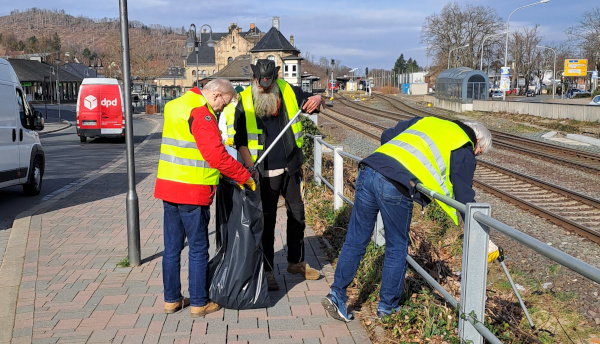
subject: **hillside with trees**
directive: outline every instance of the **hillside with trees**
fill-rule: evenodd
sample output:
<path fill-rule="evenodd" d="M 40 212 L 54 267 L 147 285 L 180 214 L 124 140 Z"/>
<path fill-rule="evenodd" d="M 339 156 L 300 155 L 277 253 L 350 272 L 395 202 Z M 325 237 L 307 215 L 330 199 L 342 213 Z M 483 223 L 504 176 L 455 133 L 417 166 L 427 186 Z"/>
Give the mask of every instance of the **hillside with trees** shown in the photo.
<path fill-rule="evenodd" d="M 46 62 L 52 63 L 57 56 L 64 62 L 77 62 L 90 65 L 103 65 L 101 75 L 121 77 L 121 57 L 120 22 L 118 18 L 92 19 L 80 16 L 76 17 L 68 14 L 63 10 L 49 10 L 33 8 L 26 11 L 12 11 L 9 15 L 0 17 L 0 55 L 15 58 L 28 54 L 40 54 Z M 182 53 L 186 38 L 186 30 L 182 28 L 176 29 L 159 25 L 146 25 L 138 21 L 130 21 L 129 25 L 131 68 L 131 76 L 147 80 L 163 73 L 168 66 L 183 66 Z"/>

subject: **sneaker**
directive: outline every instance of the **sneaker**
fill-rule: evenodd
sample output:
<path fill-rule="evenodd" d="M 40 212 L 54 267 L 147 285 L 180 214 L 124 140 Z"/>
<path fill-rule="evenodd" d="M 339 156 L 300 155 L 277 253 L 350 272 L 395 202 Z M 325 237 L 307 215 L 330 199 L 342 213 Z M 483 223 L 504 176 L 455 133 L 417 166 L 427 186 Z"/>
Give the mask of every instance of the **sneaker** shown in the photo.
<path fill-rule="evenodd" d="M 389 316 L 393 313 L 397 313 L 400 309 L 400 306 L 398 306 L 390 312 L 386 312 L 383 310 L 377 309 L 376 314 L 380 321 L 383 321 L 385 317 Z"/>
<path fill-rule="evenodd" d="M 218 311 L 221 307 L 217 304 L 211 301 L 209 301 L 205 306 L 199 307 L 190 307 L 191 317 L 194 318 L 202 317 L 211 313 Z"/>
<path fill-rule="evenodd" d="M 333 294 L 329 293 L 328 295 L 321 300 L 321 302 L 325 310 L 335 319 L 345 322 L 349 322 L 353 319 L 353 315 L 347 313 L 346 305 L 338 300 Z"/>
<path fill-rule="evenodd" d="M 318 270 L 314 269 L 304 262 L 298 263 L 288 263 L 287 271 L 292 274 L 300 274 L 307 280 L 316 280 L 320 278 L 320 274 Z"/>
<path fill-rule="evenodd" d="M 277 281 L 274 276 L 274 273 L 271 271 L 267 271 L 266 274 L 266 276 L 268 288 L 269 291 L 275 291 L 280 289 L 279 285 Z"/>
<path fill-rule="evenodd" d="M 376 314 L 380 321 L 384 321 L 384 318 L 390 315 L 390 313 L 385 313 L 384 311 L 378 310 L 377 309 Z"/>
<path fill-rule="evenodd" d="M 167 314 L 171 314 L 176 312 L 188 306 L 190 302 L 189 298 L 184 297 L 179 301 L 171 303 L 167 302 L 164 303 L 164 312 Z"/>

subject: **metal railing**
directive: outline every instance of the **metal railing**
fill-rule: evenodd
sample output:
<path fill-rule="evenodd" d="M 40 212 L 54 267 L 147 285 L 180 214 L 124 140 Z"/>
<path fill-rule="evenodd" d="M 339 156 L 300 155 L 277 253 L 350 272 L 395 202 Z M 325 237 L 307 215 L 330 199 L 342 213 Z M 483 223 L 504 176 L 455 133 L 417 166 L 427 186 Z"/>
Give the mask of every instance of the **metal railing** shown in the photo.
<path fill-rule="evenodd" d="M 407 254 L 407 262 L 418 273 L 454 307 L 459 309 L 459 337 L 462 342 L 483 343 L 484 336 L 490 343 L 502 343 L 499 339 L 484 326 L 487 273 L 487 262 L 489 235 L 490 227 L 560 264 L 595 282 L 600 284 L 600 269 L 590 265 L 513 228 L 489 216 L 491 209 L 490 205 L 486 203 L 472 203 L 464 204 L 427 188 L 421 184 L 417 184 L 417 190 L 430 197 L 451 206 L 465 215 L 460 297 L 460 303 Z M 362 158 L 343 151 L 343 147 L 331 145 L 322 140 L 322 136 L 306 135 L 314 139 L 314 164 L 313 168 L 314 180 L 317 185 L 325 184 L 334 193 L 334 210 L 340 209 L 344 202 L 353 205 L 352 201 L 343 195 L 343 157 L 359 162 Z M 329 148 L 333 154 L 333 185 L 322 176 L 323 146 Z M 374 230 L 372 240 L 380 246 L 385 244 L 383 222 L 379 213 Z"/>

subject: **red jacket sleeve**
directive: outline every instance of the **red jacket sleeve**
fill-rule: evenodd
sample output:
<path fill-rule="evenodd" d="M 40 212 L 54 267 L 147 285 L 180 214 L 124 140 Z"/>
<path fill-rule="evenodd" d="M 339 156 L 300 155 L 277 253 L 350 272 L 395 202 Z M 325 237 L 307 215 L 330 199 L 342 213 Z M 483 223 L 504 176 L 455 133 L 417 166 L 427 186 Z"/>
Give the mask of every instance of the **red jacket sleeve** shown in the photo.
<path fill-rule="evenodd" d="M 211 168 L 217 169 L 222 174 L 241 184 L 247 181 L 250 177 L 250 173 L 244 168 L 242 164 L 235 160 L 232 156 L 228 154 L 221 140 L 221 137 L 215 117 L 211 114 L 206 106 L 192 110 L 190 121 L 190 130 L 196 141 L 197 146 L 200 152 Z"/>

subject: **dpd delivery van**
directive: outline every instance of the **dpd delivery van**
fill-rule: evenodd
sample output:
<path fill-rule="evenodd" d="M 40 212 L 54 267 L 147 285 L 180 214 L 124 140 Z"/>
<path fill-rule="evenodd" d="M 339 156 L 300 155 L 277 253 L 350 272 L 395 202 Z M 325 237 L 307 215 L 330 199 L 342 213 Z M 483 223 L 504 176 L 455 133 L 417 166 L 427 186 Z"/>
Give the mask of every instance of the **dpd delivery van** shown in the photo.
<path fill-rule="evenodd" d="M 80 138 L 80 142 L 86 142 L 86 137 L 108 137 L 125 139 L 125 124 L 123 100 L 121 88 L 117 80 L 112 78 L 84 78 L 80 87 L 77 101 L 76 116 L 76 120 L 77 134 Z"/>
<path fill-rule="evenodd" d="M 44 126 L 43 115 L 38 111 L 32 111 L 28 104 L 26 95 L 23 90 L 15 72 L 7 60 L 0 59 L 0 188 L 17 185 L 22 185 L 26 195 L 38 195 L 41 190 L 45 164 L 45 155 L 36 130 L 42 130 Z"/>

